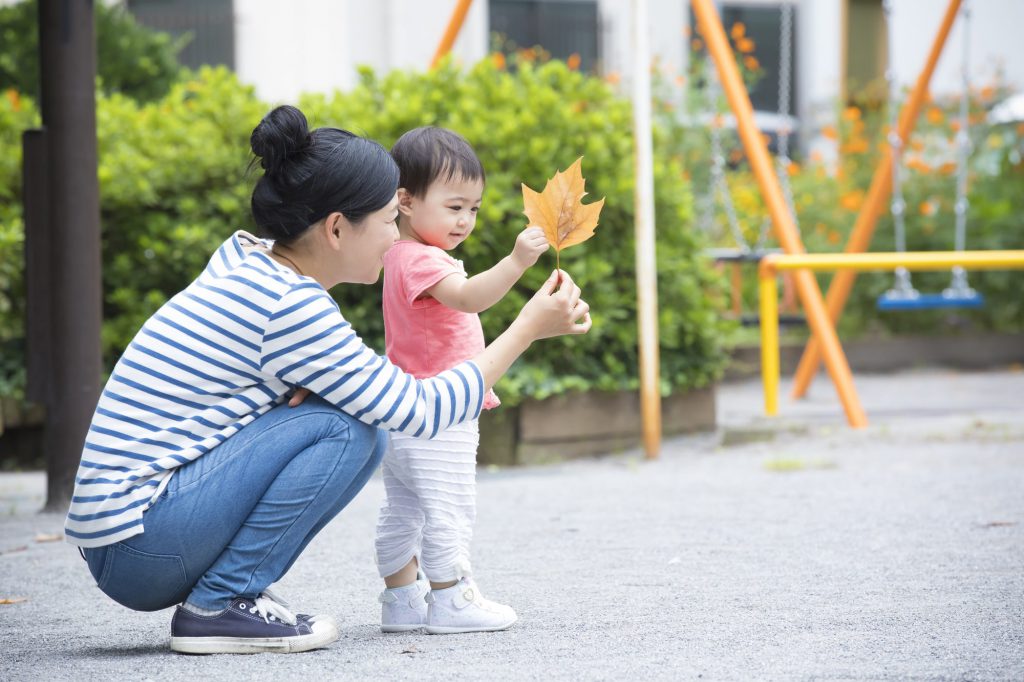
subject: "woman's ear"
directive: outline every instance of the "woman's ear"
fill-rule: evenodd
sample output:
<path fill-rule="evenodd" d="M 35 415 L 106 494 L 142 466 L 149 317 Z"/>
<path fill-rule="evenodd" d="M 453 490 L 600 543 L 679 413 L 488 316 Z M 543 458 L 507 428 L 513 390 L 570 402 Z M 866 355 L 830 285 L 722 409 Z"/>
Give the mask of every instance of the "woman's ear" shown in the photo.
<path fill-rule="evenodd" d="M 404 188 L 400 187 L 397 191 L 398 201 L 398 211 L 404 216 L 409 217 L 412 211 L 411 204 L 413 197 L 413 195 Z"/>
<path fill-rule="evenodd" d="M 323 235 L 327 240 L 328 244 L 337 250 L 341 247 L 341 242 L 344 237 L 344 229 L 350 226 L 347 220 L 341 212 L 332 212 L 324 220 Z"/>

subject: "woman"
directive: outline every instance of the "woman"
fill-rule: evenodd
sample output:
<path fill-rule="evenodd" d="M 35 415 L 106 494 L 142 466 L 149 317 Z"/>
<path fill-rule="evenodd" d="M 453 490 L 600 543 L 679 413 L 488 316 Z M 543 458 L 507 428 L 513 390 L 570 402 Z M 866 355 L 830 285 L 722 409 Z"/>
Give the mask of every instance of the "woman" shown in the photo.
<path fill-rule="evenodd" d="M 79 546 L 102 592 L 135 610 L 158 610 L 180 603 L 172 619 L 171 649 L 191 653 L 297 652 L 321 647 L 339 638 L 331 617 L 295 614 L 266 588 L 284 575 L 309 542 L 362 488 L 383 456 L 384 429 L 431 437 L 455 423 L 478 417 L 485 393 L 535 339 L 589 331 L 589 308 L 567 274 L 554 272 L 506 331 L 475 358 L 429 379 L 414 380 L 363 344 L 326 291 L 340 282 L 376 283 L 384 254 L 396 240 L 398 170 L 382 146 L 335 128 L 309 129 L 301 111 L 288 106 L 275 109 L 254 129 L 250 144 L 264 171 L 252 194 L 252 211 L 257 224 L 273 242 L 238 231 L 219 248 L 200 277 L 160 308 L 143 326 L 120 359 L 102 393 L 85 445 L 66 526 L 68 541 Z M 286 397 L 298 387 L 303 387 L 285 406 Z"/>

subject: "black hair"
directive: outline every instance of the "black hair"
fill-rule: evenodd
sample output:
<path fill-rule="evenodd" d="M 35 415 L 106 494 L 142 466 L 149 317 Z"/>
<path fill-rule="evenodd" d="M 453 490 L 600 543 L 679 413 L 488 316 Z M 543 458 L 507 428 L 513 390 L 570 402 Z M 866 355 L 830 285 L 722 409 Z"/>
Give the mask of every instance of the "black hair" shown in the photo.
<path fill-rule="evenodd" d="M 266 115 L 252 133 L 250 140 L 251 148 L 264 172 L 252 191 L 251 208 L 256 225 L 268 236 L 284 243 L 292 241 L 332 212 L 340 212 L 351 223 L 358 224 L 369 214 L 386 206 L 393 198 L 398 186 L 399 174 L 395 162 L 381 145 L 345 130 L 324 127 L 310 131 L 304 113 L 292 106 L 279 106 Z"/>
<path fill-rule="evenodd" d="M 407 190 L 411 195 L 420 197 L 424 196 L 432 183 L 440 177 L 447 181 L 455 178 L 486 181 L 483 167 L 475 152 L 466 140 L 452 130 L 431 126 L 425 126 L 408 131 L 400 137 L 391 150 L 391 154 L 400 169 L 399 186 Z"/>

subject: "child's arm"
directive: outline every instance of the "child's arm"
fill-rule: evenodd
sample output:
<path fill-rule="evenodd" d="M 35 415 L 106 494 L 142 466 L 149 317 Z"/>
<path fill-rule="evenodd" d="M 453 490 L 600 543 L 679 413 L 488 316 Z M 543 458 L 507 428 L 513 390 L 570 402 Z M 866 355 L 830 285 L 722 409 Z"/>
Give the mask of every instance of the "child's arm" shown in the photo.
<path fill-rule="evenodd" d="M 548 248 L 548 243 L 542 229 L 538 227 L 528 227 L 519 234 L 513 251 L 490 269 L 468 278 L 453 274 L 443 279 L 425 292 L 446 306 L 467 313 L 478 313 L 489 308 L 500 300 L 529 267 L 533 265 Z"/>

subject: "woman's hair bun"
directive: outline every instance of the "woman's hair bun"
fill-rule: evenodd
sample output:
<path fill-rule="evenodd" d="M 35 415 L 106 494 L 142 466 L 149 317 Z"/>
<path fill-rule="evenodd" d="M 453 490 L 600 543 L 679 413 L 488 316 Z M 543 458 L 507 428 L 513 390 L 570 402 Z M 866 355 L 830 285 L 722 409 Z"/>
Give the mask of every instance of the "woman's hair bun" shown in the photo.
<path fill-rule="evenodd" d="M 268 175 L 275 175 L 290 156 L 304 151 L 311 146 L 312 140 L 305 115 L 298 108 L 288 105 L 284 105 L 276 108 L 266 115 L 253 131 L 250 142 L 253 153 L 261 159 L 260 164 Z"/>

